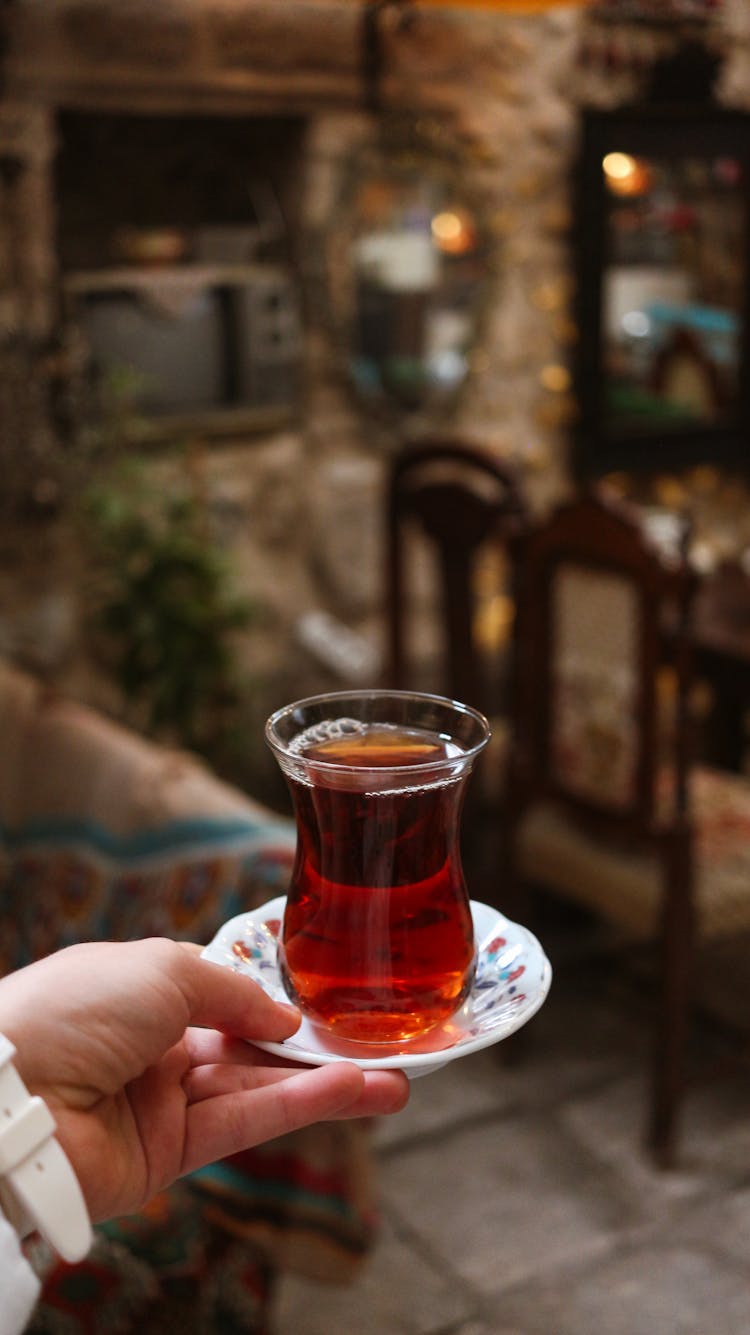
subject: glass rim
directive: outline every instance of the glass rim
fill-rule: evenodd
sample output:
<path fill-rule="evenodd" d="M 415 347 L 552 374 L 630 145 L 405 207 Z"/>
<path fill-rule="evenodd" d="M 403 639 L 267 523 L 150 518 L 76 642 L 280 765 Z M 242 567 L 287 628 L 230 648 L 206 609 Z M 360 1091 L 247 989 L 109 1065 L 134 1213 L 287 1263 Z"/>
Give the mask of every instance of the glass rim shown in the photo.
<path fill-rule="evenodd" d="M 366 767 L 343 764 L 338 761 L 311 759 L 291 750 L 289 746 L 275 736 L 273 731 L 278 721 L 300 708 L 325 704 L 334 701 L 353 701 L 380 698 L 404 701 L 412 700 L 446 708 L 478 724 L 483 734 L 478 742 L 462 751 L 459 756 L 441 758 L 434 761 L 394 766 L 399 774 L 424 774 L 426 770 L 436 770 L 463 765 L 474 760 L 487 745 L 491 737 L 491 729 L 487 717 L 475 707 L 436 693 L 375 687 L 325 692 L 300 698 L 274 711 L 267 719 L 264 732 L 267 743 L 273 752 L 289 760 L 312 766 L 317 770 L 334 773 L 360 772 Z"/>

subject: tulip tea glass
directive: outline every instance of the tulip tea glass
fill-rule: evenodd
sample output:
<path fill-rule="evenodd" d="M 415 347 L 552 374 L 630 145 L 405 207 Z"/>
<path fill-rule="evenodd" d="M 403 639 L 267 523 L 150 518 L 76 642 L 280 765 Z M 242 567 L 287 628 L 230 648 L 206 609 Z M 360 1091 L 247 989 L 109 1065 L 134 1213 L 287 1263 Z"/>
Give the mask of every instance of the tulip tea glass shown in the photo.
<path fill-rule="evenodd" d="M 394 691 L 365 690 L 318 696 L 291 704 L 270 716 L 265 735 L 290 788 L 297 827 L 297 851 L 279 943 L 279 968 L 287 993 L 313 1024 L 338 1038 L 372 1044 L 397 1043 L 419 1036 L 444 1021 L 460 1007 L 471 989 L 476 962 L 471 910 L 460 858 L 460 814 L 467 777 L 490 735 L 486 718 L 471 708 L 437 696 Z"/>

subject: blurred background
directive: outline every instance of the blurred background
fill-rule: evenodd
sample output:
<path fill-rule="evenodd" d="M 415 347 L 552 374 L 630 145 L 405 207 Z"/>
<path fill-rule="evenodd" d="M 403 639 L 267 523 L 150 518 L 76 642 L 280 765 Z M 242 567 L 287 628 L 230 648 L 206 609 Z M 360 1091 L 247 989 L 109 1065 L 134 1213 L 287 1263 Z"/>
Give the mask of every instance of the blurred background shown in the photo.
<path fill-rule="evenodd" d="M 259 723 L 271 707 L 312 690 L 373 681 L 383 665 L 382 496 L 388 456 L 406 441 L 439 431 L 465 436 L 518 468 L 531 508 L 546 510 L 582 476 L 610 475 L 656 510 L 696 508 L 699 554 L 707 565 L 746 547 L 745 208 L 746 195 L 747 21 L 743 5 L 692 0 L 639 3 L 370 6 L 353 3 L 108 5 L 91 1 L 45 6 L 5 3 L 0 123 L 3 524 L 0 643 L 13 658 L 137 723 L 190 734 L 248 784 L 276 783 L 259 743 Z M 169 602 L 169 560 L 200 531 L 202 564 L 191 576 L 202 610 Z M 479 616 L 489 649 L 501 645 L 511 618 L 504 592 L 486 571 Z M 202 650 L 181 655 L 175 618 L 200 618 Z M 653 132 L 616 118 L 618 109 L 661 102 Z M 157 601 L 148 620 L 139 608 L 147 579 Z M 699 120 L 716 139 L 703 145 L 689 127 Z M 676 333 L 688 347 L 667 361 Z"/>
<path fill-rule="evenodd" d="M 456 550 L 472 552 L 462 678 L 444 676 L 443 649 L 461 622 L 446 617 L 440 565 L 414 530 L 394 585 L 395 462 L 426 443 L 461 442 L 499 467 L 515 518 L 533 526 L 592 490 L 627 505 L 668 565 L 684 558 L 702 611 L 688 704 L 696 756 L 729 776 L 700 852 L 717 862 L 731 842 L 734 963 L 700 973 L 723 983 L 722 999 L 696 1041 L 714 1052 L 716 1018 L 746 1020 L 747 840 L 750 827 L 746 733 L 750 688 L 750 11 L 747 0 L 204 0 L 4 0 L 0 7 L 0 651 L 4 663 L 154 746 L 190 753 L 220 781 L 285 821 L 289 798 L 262 735 L 267 714 L 298 696 L 386 682 L 451 693 L 458 679 L 494 720 L 499 754 L 514 726 L 518 575 L 508 538 L 485 552 L 470 512 L 451 511 Z M 748 1252 L 737 1245 L 748 1213 L 747 1103 L 701 1104 L 686 1138 L 691 1168 L 665 1179 L 641 1145 L 643 998 L 654 979 L 652 958 L 628 944 L 613 957 L 593 892 L 583 905 L 541 895 L 539 924 L 561 978 L 558 1006 L 513 1068 L 495 1055 L 456 1063 L 415 1090 L 414 1109 L 376 1141 L 389 1197 L 385 1247 L 354 1297 L 310 1300 L 308 1287 L 285 1290 L 280 1335 L 325 1335 L 346 1330 L 474 1335 L 739 1333 L 750 1325 Z M 489 844 L 472 843 L 472 884 L 507 911 L 501 875 L 502 780 L 488 765 L 480 790 Z M 601 703 L 602 659 L 575 688 L 579 713 L 591 706 L 600 777 L 613 774 L 619 696 Z M 600 629 L 588 594 L 578 632 L 625 655 L 608 592 Z M 451 1231 L 452 1189 L 443 1181 L 430 1212 L 432 1144 L 454 1174 L 471 1179 Z M 679 714 L 681 658 L 657 676 L 660 705 Z M 393 620 L 407 582 L 408 669 Z M 507 1135 L 526 1169 L 509 1188 L 502 1149 Z M 8 938 L 20 931 L 21 883 L 4 916 Z M 573 1276 L 585 1275 L 567 1310 L 557 1307 Z M 721 1235 L 711 1256 L 698 1246 L 704 1230 Z M 585 1269 L 606 1253 L 610 1280 Z M 548 1217 L 531 1210 L 551 1187 Z M 507 1273 L 494 1257 L 511 1240 Z"/>

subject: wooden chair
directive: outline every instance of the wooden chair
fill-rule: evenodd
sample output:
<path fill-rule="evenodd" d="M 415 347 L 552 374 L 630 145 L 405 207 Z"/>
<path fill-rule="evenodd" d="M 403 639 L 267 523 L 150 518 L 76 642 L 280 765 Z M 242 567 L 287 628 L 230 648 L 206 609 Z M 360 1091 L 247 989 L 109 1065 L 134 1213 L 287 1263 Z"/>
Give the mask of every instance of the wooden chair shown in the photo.
<path fill-rule="evenodd" d="M 501 843 L 494 782 L 502 770 L 507 729 L 502 717 L 504 653 L 488 653 L 478 627 L 480 562 L 501 587 L 509 540 L 524 522 L 525 508 L 515 471 L 487 451 L 455 440 L 426 440 L 400 449 L 391 463 L 386 505 L 388 666 L 386 684 L 399 689 L 430 689 L 478 708 L 490 716 L 493 739 L 468 787 L 462 827 L 465 869 L 472 894 L 496 901 Z M 431 609 L 438 634 L 429 654 L 424 653 L 425 626 L 420 614 L 413 540 L 425 556 L 437 605 Z"/>
<path fill-rule="evenodd" d="M 430 549 L 439 575 L 439 660 L 432 684 L 441 693 L 490 712 L 497 703 L 496 684 L 482 668 L 483 650 L 478 640 L 476 617 L 477 603 L 476 570 L 481 555 L 491 543 L 499 553 L 526 513 L 515 471 L 486 450 L 455 440 L 430 440 L 402 448 L 392 460 L 387 495 L 387 528 L 388 576 L 387 580 L 388 680 L 392 687 L 413 689 L 419 685 L 415 649 L 420 635 L 412 617 L 410 566 L 407 551 L 409 529 L 419 533 Z"/>
<path fill-rule="evenodd" d="M 679 550 L 669 560 L 649 542 L 632 512 L 592 492 L 570 501 L 517 540 L 512 725 L 508 762 L 506 812 L 508 894 L 531 881 L 596 912 L 635 939 L 659 942 L 659 995 L 648 1137 L 659 1162 L 669 1164 L 675 1152 L 678 1112 L 684 1088 L 695 940 L 732 935 L 750 926 L 750 784 L 743 779 L 689 763 L 690 616 L 697 581 Z M 673 685 L 669 723 L 665 724 L 662 667 L 669 662 Z"/>

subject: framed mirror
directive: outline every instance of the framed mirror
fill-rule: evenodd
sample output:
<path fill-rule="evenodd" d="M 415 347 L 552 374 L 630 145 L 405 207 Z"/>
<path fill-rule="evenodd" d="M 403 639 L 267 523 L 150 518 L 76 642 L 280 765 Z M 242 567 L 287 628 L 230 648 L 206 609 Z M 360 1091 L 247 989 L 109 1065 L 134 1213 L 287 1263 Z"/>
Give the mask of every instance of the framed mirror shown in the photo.
<path fill-rule="evenodd" d="M 334 332 L 352 386 L 362 406 L 383 417 L 435 419 L 454 403 L 469 374 L 470 353 L 477 339 L 491 267 L 489 239 L 482 204 L 468 182 L 465 165 L 446 135 L 401 124 L 383 128 L 376 142 L 357 151 L 345 166 L 335 210 L 325 241 L 326 283 Z"/>
<path fill-rule="evenodd" d="M 577 274 L 579 345 L 575 379 L 579 409 L 576 456 L 579 475 L 592 476 L 615 470 L 661 472 L 701 462 L 750 465 L 750 115 L 707 104 L 680 106 L 664 103 L 610 112 L 590 111 L 584 114 L 578 181 L 577 226 Z"/>

